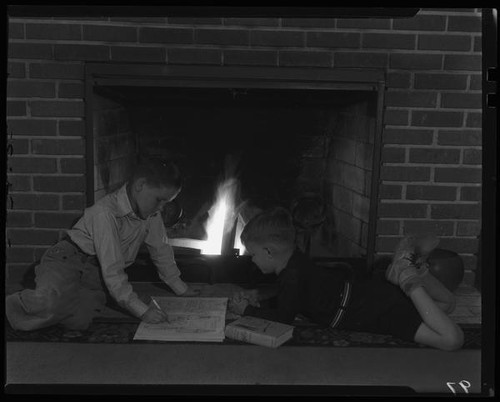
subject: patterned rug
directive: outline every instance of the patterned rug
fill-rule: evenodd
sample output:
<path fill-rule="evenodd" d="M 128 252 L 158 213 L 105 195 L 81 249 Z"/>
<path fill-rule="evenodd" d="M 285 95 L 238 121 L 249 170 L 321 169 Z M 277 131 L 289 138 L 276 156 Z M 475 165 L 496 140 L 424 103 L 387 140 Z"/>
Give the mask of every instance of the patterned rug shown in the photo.
<path fill-rule="evenodd" d="M 139 324 L 139 320 L 127 319 L 97 318 L 86 331 L 68 330 L 59 325 L 33 331 L 21 331 L 12 329 L 7 321 L 5 338 L 7 342 L 51 342 L 74 343 L 109 343 L 116 344 L 139 343 L 164 343 L 160 341 L 134 341 L 133 337 Z M 333 347 L 358 347 L 409 348 L 427 348 L 425 346 L 386 335 L 350 331 L 326 328 L 304 321 L 296 321 L 293 337 L 283 346 L 310 346 Z M 481 330 L 479 326 L 463 324 L 462 328 L 465 336 L 464 349 L 481 349 Z M 226 338 L 220 345 L 229 344 L 247 344 Z"/>

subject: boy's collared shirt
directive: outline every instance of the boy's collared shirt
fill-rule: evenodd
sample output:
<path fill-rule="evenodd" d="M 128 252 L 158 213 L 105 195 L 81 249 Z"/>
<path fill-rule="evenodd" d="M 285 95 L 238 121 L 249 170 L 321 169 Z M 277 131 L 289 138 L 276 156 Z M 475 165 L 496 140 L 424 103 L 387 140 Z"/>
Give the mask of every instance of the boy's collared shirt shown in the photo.
<path fill-rule="evenodd" d="M 133 290 L 124 269 L 134 262 L 143 242 L 147 247 L 153 262 L 157 268 L 160 278 L 173 289 L 176 294 L 182 294 L 187 290 L 187 286 L 180 278 L 180 272 L 175 261 L 172 247 L 168 244 L 168 240 L 160 211 L 142 220 L 133 211 L 127 193 L 125 184 L 118 190 L 107 195 L 85 210 L 84 214 L 76 224 L 67 232 L 70 238 L 86 253 L 90 255 L 96 255 L 99 261 L 104 281 L 110 293 L 119 304 L 133 313 L 138 317 L 142 316 L 149 307 L 141 301 Z"/>

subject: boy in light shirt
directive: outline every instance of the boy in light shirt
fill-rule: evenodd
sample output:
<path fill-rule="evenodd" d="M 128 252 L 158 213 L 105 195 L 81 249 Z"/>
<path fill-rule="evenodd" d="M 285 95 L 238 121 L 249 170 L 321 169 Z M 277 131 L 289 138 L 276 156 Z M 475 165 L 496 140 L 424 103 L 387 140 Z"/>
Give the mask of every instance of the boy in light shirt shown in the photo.
<path fill-rule="evenodd" d="M 6 297 L 6 315 L 13 329 L 32 330 L 60 323 L 68 329 L 84 330 L 105 306 L 107 297 L 114 299 L 118 304 L 143 321 L 149 323 L 157 323 L 167 320 L 167 315 L 152 303 L 148 305 L 141 301 L 129 282 L 125 268 L 134 263 L 141 245 L 145 244 L 156 267 L 160 278 L 179 296 L 193 296 L 199 293 L 189 288 L 182 280 L 167 238 L 161 214 L 162 207 L 180 193 L 182 184 L 179 170 L 173 162 L 152 158 L 143 161 L 137 165 L 131 178 L 122 187 L 98 200 L 93 206 L 86 208 L 83 215 L 73 227 L 67 231 L 67 236 L 46 251 L 35 271 L 36 288 L 22 290 Z"/>

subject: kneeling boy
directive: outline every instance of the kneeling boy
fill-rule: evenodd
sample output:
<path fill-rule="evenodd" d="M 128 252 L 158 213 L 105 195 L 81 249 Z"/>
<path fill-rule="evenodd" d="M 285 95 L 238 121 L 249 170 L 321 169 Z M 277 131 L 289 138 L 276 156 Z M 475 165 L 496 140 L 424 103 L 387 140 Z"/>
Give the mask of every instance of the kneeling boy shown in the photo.
<path fill-rule="evenodd" d="M 67 237 L 47 250 L 35 270 L 36 288 L 23 290 L 8 296 L 6 300 L 6 315 L 13 329 L 32 330 L 60 323 L 69 329 L 82 330 L 87 328 L 93 319 L 104 307 L 109 296 L 135 316 L 148 323 L 157 323 L 167 320 L 166 314 L 153 304 L 148 305 L 141 301 L 130 285 L 125 269 L 134 262 L 141 245 L 145 243 L 161 279 L 178 295 L 191 296 L 197 294 L 182 281 L 167 238 L 161 214 L 162 207 L 177 196 L 181 189 L 181 178 L 179 170 L 174 163 L 153 158 L 138 163 L 130 180 L 116 191 L 101 198 L 91 207 L 85 209 L 83 216 L 67 233 Z"/>

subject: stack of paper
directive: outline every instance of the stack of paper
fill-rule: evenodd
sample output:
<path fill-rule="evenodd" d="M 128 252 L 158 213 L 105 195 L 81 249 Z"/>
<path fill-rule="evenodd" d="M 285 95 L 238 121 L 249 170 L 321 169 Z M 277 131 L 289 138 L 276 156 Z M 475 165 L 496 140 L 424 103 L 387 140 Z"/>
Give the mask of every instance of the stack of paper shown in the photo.
<path fill-rule="evenodd" d="M 148 324 L 142 321 L 134 335 L 134 340 L 182 341 L 211 342 L 222 342 L 224 339 L 225 320 L 228 298 L 206 297 L 156 297 L 155 299 L 169 318 L 169 322 L 154 324 Z"/>

